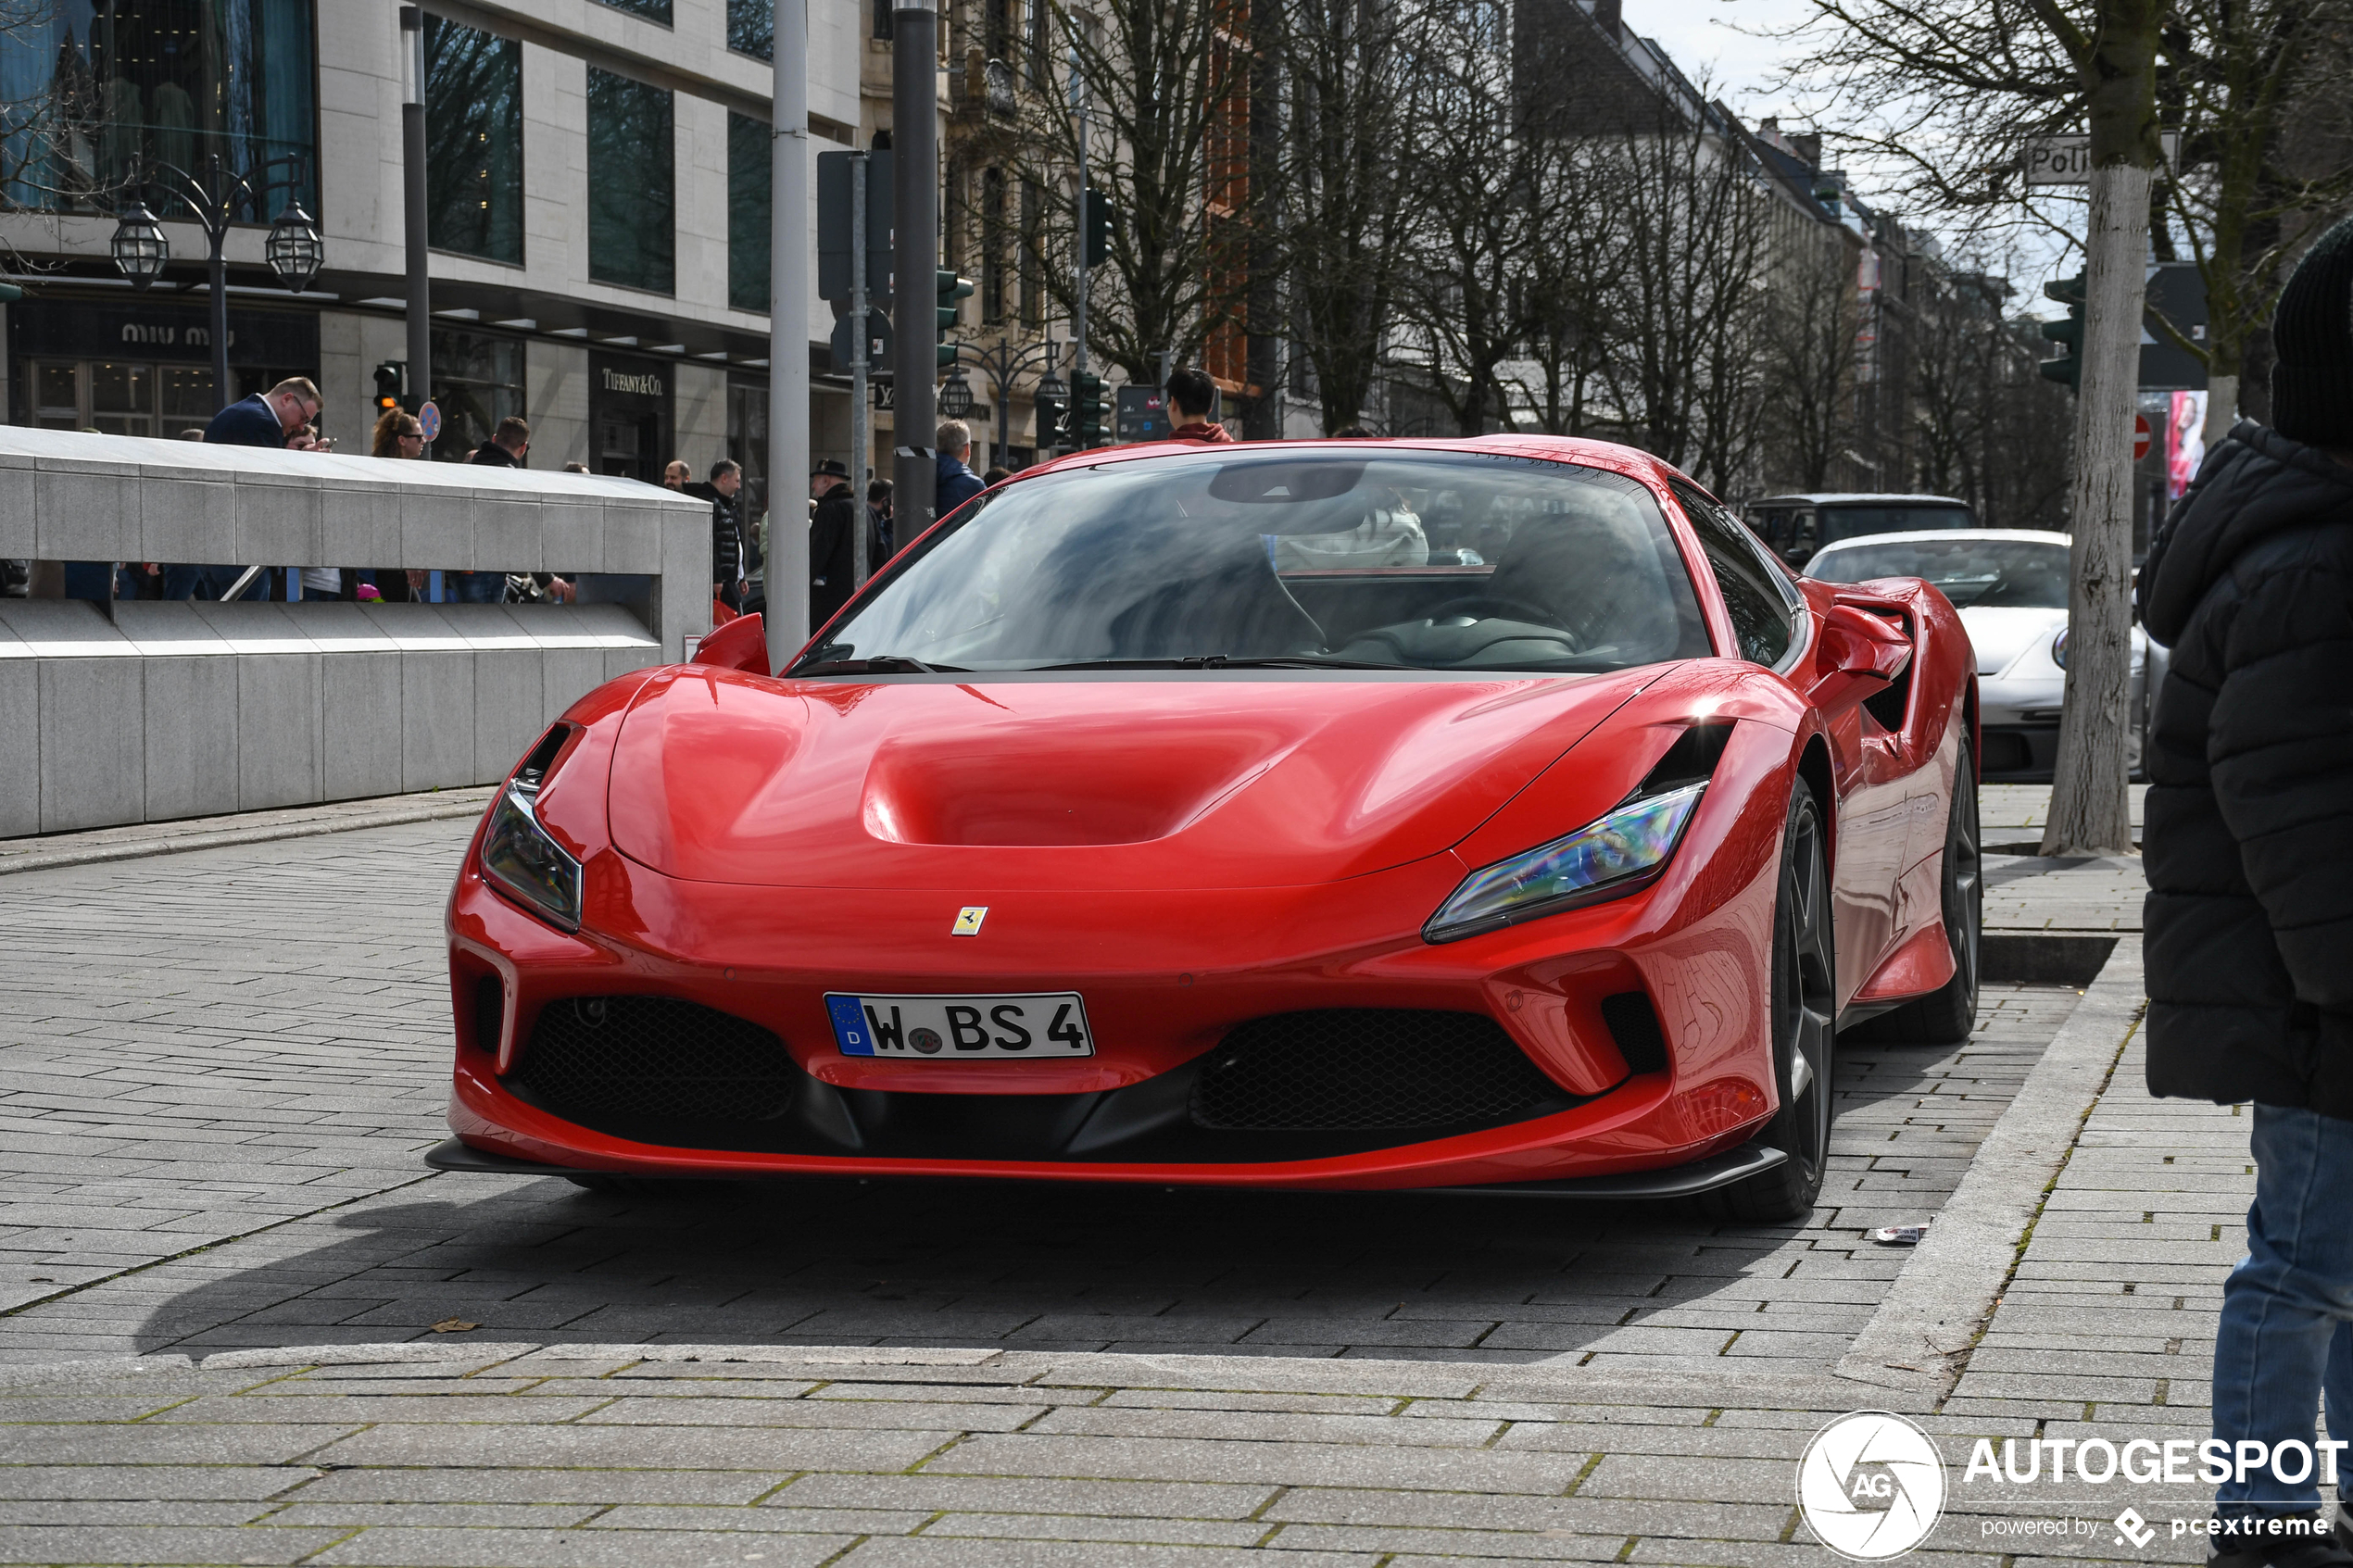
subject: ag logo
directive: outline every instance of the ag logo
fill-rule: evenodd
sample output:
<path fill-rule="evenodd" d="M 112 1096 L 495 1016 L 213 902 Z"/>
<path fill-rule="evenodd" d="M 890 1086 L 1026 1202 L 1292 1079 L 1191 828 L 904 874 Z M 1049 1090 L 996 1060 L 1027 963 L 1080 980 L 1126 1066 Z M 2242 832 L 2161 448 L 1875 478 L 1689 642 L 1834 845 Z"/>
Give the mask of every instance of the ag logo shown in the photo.
<path fill-rule="evenodd" d="M 1855 1561 L 1879 1561 L 1898 1557 L 1918 1546 L 1930 1534 L 1941 1512 L 1945 1484 L 1942 1461 L 1931 1440 L 1913 1423 L 1886 1411 L 1860 1411 L 1838 1418 L 1818 1430 L 1804 1452 L 1797 1477 L 1797 1499 L 1802 1514 L 1818 1539 L 1833 1552 Z"/>

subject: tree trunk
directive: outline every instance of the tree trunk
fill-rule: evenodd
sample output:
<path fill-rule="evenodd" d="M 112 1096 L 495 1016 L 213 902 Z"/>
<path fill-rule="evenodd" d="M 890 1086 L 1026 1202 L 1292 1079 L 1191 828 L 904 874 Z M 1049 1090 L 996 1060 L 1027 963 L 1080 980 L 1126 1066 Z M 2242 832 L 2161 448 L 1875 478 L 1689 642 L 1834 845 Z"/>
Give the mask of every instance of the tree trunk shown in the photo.
<path fill-rule="evenodd" d="M 2133 490 L 2131 456 L 2144 299 L 2151 169 L 2122 160 L 2095 165 L 2092 172 L 2082 369 L 2077 407 L 2068 659 L 2053 797 L 2040 851 L 2046 856 L 2133 854 L 2129 809 L 2127 745 L 2132 622 L 2130 608 Z"/>

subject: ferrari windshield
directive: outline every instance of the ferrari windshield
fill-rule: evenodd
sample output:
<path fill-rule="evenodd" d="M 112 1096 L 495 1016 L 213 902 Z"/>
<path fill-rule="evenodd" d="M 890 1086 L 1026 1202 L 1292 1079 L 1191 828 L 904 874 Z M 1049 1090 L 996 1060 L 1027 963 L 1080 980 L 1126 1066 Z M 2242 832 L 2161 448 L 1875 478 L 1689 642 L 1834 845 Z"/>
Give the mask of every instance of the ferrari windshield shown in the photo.
<path fill-rule="evenodd" d="M 1635 481 L 1603 470 L 1504 455 L 1349 448 L 1112 463 L 1017 482 L 969 505 L 893 566 L 873 594 L 829 631 L 791 671 L 810 675 L 938 669 L 967 671 L 1242 665 L 1558 671 L 1607 671 L 1711 652 L 1692 583 L 1651 492 Z"/>
<path fill-rule="evenodd" d="M 2048 541 L 1964 536 L 1923 537 L 1826 549 L 1807 569 L 1807 575 L 1829 582 L 1854 583 L 1886 577 L 1918 577 L 1936 585 L 1956 607 L 2063 608 L 2068 605 L 2069 551 L 2065 545 Z"/>

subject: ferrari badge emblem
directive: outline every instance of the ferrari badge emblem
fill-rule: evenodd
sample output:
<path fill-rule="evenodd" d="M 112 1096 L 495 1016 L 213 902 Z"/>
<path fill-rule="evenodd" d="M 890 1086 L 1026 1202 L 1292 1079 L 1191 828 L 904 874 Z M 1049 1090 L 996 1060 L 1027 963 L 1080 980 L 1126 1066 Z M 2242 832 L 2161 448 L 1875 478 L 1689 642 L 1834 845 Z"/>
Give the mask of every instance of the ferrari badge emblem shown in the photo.
<path fill-rule="evenodd" d="M 988 910 L 988 906 L 967 906 L 961 909 L 951 927 L 951 935 L 962 936 L 975 936 L 979 935 Z"/>

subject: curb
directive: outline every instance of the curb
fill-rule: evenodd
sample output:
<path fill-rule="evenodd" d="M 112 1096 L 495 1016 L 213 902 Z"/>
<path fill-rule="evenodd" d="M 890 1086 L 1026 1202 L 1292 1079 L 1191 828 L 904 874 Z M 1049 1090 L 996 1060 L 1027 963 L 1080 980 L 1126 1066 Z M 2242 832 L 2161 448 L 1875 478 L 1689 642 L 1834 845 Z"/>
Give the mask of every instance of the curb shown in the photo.
<path fill-rule="evenodd" d="M 1993 1312 L 2045 1197 L 2073 1150 L 2083 1122 L 2101 1096 L 2146 1006 L 2139 937 L 2126 935 L 2117 947 L 1975 1154 L 1965 1174 L 1877 1311 L 1834 1369 L 1840 1378 L 1941 1400 L 1957 1381 L 1966 1354 Z"/>
<path fill-rule="evenodd" d="M 403 803 L 376 809 L 175 833 L 161 832 L 150 838 L 120 839 L 13 854 L 0 848 L 0 875 L 117 861 L 216 847 L 256 844 L 408 823 L 479 816 L 489 800 L 492 785 L 427 797 L 391 797 Z"/>

